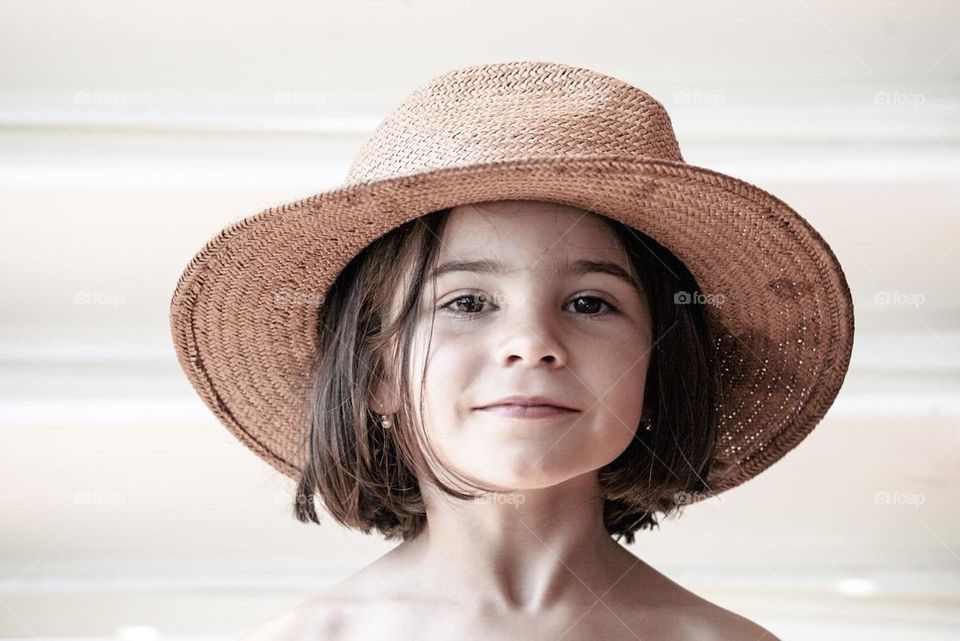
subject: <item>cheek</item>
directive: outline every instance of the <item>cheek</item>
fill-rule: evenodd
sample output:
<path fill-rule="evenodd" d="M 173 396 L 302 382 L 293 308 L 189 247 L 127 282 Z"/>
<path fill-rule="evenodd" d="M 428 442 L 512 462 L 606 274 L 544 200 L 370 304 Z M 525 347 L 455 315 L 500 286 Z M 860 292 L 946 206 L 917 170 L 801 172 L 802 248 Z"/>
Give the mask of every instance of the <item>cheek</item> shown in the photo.
<path fill-rule="evenodd" d="M 485 392 L 479 386 L 489 381 L 477 382 L 484 357 L 476 341 L 447 335 L 438 329 L 430 344 L 430 355 L 425 374 L 424 428 L 445 465 L 470 478 L 503 488 L 545 487 L 604 466 L 618 457 L 629 445 L 636 433 L 642 412 L 643 394 L 649 360 L 649 344 L 632 336 L 633 350 L 621 349 L 624 343 L 583 345 L 584 354 L 570 354 L 577 367 L 565 376 L 579 391 L 577 401 L 587 410 L 575 421 L 526 430 L 520 425 L 493 422 L 471 411 L 469 402 L 476 399 L 468 395 Z M 425 338 L 414 341 L 411 363 L 411 398 L 418 405 L 426 345 Z"/>
<path fill-rule="evenodd" d="M 442 435 L 454 436 L 469 409 L 466 391 L 471 389 L 471 382 L 476 376 L 476 365 L 480 356 L 469 351 L 471 346 L 446 339 L 436 331 L 430 344 L 429 362 L 424 360 L 427 346 L 427 339 L 418 337 L 415 341 L 411 355 L 410 396 L 416 408 L 419 408 L 422 381 L 424 430 L 432 437 L 438 438 Z"/>
<path fill-rule="evenodd" d="M 427 367 L 424 389 L 425 399 L 424 409 L 430 419 L 430 432 L 455 432 L 458 423 L 469 409 L 465 391 L 470 389 L 471 381 L 475 374 L 471 369 L 470 360 L 464 353 L 455 350 L 437 349 L 435 345 Z"/>
<path fill-rule="evenodd" d="M 592 398 L 588 419 L 583 421 L 586 428 L 568 441 L 571 452 L 580 454 L 593 469 L 604 466 L 615 459 L 627 448 L 637 432 L 642 414 L 644 399 L 644 390 L 649 362 L 649 354 L 644 343 L 642 349 L 593 352 L 591 359 L 580 361 L 585 363 L 585 369 L 576 373 L 590 390 L 585 396 Z"/>
<path fill-rule="evenodd" d="M 584 381 L 588 381 L 596 400 L 595 410 L 611 421 L 620 423 L 622 428 L 635 431 L 641 418 L 644 399 L 644 391 L 649 363 L 649 352 L 645 350 L 624 351 L 600 355 L 589 363 L 589 371 L 584 373 Z"/>

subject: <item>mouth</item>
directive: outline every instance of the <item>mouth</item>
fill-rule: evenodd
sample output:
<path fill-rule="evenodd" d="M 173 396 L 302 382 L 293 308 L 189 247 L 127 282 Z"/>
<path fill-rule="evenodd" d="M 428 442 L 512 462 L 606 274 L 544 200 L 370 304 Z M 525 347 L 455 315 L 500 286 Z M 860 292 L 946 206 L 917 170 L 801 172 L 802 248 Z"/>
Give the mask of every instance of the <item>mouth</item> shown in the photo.
<path fill-rule="evenodd" d="M 530 419 L 549 418 L 561 416 L 567 416 L 579 413 L 577 410 L 568 409 L 550 405 L 531 405 L 509 404 L 502 404 L 478 408 L 474 411 L 484 412 L 498 416 L 509 418 L 517 418 Z"/>

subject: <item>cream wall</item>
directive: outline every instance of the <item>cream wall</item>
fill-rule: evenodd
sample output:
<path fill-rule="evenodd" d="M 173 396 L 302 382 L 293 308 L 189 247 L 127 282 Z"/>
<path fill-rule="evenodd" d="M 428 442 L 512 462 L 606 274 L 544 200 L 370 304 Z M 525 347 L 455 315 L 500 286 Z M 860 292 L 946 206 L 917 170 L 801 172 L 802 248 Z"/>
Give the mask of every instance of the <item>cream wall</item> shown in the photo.
<path fill-rule="evenodd" d="M 593 67 L 637 85 L 661 100 L 670 112 L 685 160 L 748 179 L 789 202 L 823 234 L 843 264 L 855 299 L 857 336 L 847 383 L 823 424 L 781 463 L 720 500 L 697 505 L 638 541 L 633 550 L 682 584 L 762 623 L 785 639 L 946 639 L 960 630 L 960 517 L 954 487 L 960 468 L 960 211 L 960 9 L 948 2 L 831 3 L 826 1 L 657 4 L 544 2 L 251 3 L 227 2 L 143 4 L 6 1 L 0 8 L 0 465 L 0 638 L 234 638 L 242 631 L 385 552 L 391 545 L 335 526 L 308 527 L 289 516 L 289 483 L 232 439 L 195 396 L 176 364 L 167 329 L 167 306 L 179 273 L 205 240 L 234 219 L 336 185 L 365 135 L 414 86 L 447 69 L 487 61 L 542 59 Z M 877 492 L 910 497 L 910 503 L 878 504 Z"/>

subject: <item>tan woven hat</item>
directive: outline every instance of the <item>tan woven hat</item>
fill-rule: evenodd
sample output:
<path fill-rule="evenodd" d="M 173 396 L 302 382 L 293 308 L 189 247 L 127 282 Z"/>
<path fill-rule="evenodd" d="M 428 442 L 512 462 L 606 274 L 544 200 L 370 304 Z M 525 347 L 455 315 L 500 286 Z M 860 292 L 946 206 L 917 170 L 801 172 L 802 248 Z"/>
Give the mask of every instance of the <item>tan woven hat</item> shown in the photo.
<path fill-rule="evenodd" d="M 524 61 L 472 66 L 447 72 L 414 90 L 374 131 L 354 160 L 343 186 L 258 212 L 223 229 L 190 261 L 178 282 L 171 301 L 170 322 L 178 359 L 192 385 L 215 415 L 243 444 L 284 474 L 296 480 L 305 461 L 307 373 L 315 352 L 319 305 L 340 270 L 372 240 L 421 215 L 458 205 L 495 200 L 538 200 L 574 206 L 614 218 L 654 238 L 686 263 L 705 295 L 722 294 L 724 304 L 706 306 L 722 357 L 723 403 L 708 491 L 693 498 L 691 503 L 740 484 L 764 470 L 797 445 L 823 417 L 843 383 L 851 354 L 854 329 L 852 297 L 839 263 L 824 239 L 786 203 L 750 183 L 684 162 L 667 111 L 654 97 L 620 80 L 588 69 L 546 62 Z"/>

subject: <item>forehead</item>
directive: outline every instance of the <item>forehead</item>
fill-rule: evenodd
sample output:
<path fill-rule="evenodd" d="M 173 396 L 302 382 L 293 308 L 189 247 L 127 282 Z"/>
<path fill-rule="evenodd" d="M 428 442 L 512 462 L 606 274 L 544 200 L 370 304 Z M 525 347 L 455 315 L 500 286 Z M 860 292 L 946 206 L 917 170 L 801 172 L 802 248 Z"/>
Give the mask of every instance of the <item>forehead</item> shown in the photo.
<path fill-rule="evenodd" d="M 490 258 L 523 267 L 532 263 L 543 263 L 582 258 L 609 260 L 627 266 L 622 250 L 614 234 L 599 214 L 564 205 L 537 201 L 492 201 L 454 207 L 444 230 L 439 259 Z"/>

